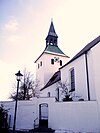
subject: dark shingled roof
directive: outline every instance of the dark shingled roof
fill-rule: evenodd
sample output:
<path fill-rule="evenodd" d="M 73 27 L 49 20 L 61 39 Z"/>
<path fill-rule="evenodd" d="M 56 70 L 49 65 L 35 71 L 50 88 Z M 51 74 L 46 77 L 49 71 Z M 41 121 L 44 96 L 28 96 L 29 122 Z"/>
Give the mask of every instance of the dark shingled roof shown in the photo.
<path fill-rule="evenodd" d="M 44 89 L 53 84 L 60 80 L 61 80 L 61 75 L 60 71 L 57 71 L 51 78 L 48 82 L 40 91 L 44 90 Z"/>
<path fill-rule="evenodd" d="M 98 36 L 98 37 L 85 46 L 82 50 L 73 57 L 70 61 L 60 68 L 60 69 L 64 67 L 79 57 L 84 54 L 88 51 L 98 43 L 100 42 L 100 36 Z"/>
<path fill-rule="evenodd" d="M 51 21 L 51 24 L 49 30 L 48 35 L 58 37 L 55 31 L 54 24 L 53 26 L 53 21 Z"/>

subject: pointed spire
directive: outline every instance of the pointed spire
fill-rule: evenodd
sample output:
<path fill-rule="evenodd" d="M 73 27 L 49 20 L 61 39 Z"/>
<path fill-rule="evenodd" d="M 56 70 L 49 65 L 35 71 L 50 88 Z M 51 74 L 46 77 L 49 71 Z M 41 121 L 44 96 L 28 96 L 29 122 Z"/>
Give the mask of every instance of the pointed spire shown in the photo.
<path fill-rule="evenodd" d="M 48 34 L 46 38 L 46 46 L 51 45 L 56 45 L 57 47 L 57 39 L 58 37 L 55 31 L 54 25 L 53 24 L 53 20 L 51 20 L 51 23 Z"/>
<path fill-rule="evenodd" d="M 53 24 L 53 20 L 51 18 L 51 23 L 48 34 L 49 35 L 58 37 L 55 31 L 54 25 Z"/>

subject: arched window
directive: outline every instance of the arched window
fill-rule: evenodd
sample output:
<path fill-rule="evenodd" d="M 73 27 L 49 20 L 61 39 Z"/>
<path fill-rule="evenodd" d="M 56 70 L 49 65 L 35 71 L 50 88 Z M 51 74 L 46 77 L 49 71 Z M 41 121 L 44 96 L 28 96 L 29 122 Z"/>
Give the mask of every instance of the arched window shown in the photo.
<path fill-rule="evenodd" d="M 59 88 L 57 88 L 57 99 L 59 102 Z"/>
<path fill-rule="evenodd" d="M 42 60 L 40 63 L 40 66 L 42 66 Z"/>
<path fill-rule="evenodd" d="M 38 70 L 39 68 L 39 63 L 38 65 Z"/>
<path fill-rule="evenodd" d="M 75 91 L 75 76 L 74 69 L 73 67 L 70 71 L 70 79 L 71 83 L 70 81 L 71 85 L 71 91 Z"/>
<path fill-rule="evenodd" d="M 60 60 L 60 66 L 62 66 L 62 60 Z"/>
<path fill-rule="evenodd" d="M 48 92 L 47 97 L 50 97 L 50 92 Z"/>
<path fill-rule="evenodd" d="M 53 66 L 54 62 L 54 59 L 51 59 L 51 63 Z"/>

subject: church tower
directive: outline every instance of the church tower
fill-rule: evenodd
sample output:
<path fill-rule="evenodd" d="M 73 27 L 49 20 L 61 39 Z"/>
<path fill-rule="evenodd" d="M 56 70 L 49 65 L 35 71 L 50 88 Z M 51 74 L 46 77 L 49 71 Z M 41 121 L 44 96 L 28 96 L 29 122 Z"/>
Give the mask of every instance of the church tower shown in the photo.
<path fill-rule="evenodd" d="M 64 54 L 60 49 L 58 46 L 58 37 L 55 31 L 55 30 L 52 20 L 51 23 L 48 34 L 46 38 L 46 46 L 43 52 L 37 59 L 35 62 L 36 64 L 36 78 L 40 83 L 40 88 L 44 87 L 52 76 L 53 76 L 54 73 L 59 70 L 59 68 L 67 62 L 69 57 Z"/>

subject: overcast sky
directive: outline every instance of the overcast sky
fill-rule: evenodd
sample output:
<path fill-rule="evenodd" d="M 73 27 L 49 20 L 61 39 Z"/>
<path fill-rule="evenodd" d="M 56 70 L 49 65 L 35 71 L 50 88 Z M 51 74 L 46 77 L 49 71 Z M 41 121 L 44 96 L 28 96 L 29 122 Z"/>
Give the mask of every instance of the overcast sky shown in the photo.
<path fill-rule="evenodd" d="M 47 35 L 51 21 L 51 18 L 53 18 L 53 21 L 56 32 L 59 38 L 58 39 L 58 44 L 62 51 L 67 55 L 71 57 L 72 57 L 88 43 L 100 35 L 100 0 L 0 0 L 0 100 L 5 100 L 9 97 L 9 93 L 13 90 L 12 87 L 16 79 L 15 78 L 15 74 L 20 68 L 21 72 L 25 67 L 29 70 L 34 74 L 35 72 L 35 67 L 34 62 L 37 57 L 41 54 L 45 47 L 46 43 L 45 44 L 45 39 Z"/>

